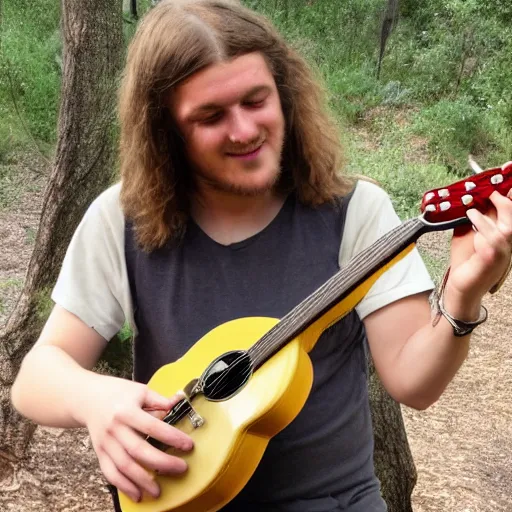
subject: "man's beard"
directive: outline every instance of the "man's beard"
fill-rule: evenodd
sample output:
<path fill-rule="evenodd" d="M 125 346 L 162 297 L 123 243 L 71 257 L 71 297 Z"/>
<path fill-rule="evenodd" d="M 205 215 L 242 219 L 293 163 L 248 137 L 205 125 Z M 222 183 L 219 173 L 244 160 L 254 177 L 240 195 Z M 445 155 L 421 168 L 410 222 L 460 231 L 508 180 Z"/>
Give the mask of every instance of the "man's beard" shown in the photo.
<path fill-rule="evenodd" d="M 266 193 L 273 190 L 281 175 L 281 169 L 277 168 L 274 172 L 273 177 L 261 186 L 245 186 L 237 183 L 233 183 L 219 179 L 214 179 L 200 172 L 196 171 L 198 177 L 202 182 L 202 183 L 215 190 L 233 195 L 248 197 L 255 197 Z"/>

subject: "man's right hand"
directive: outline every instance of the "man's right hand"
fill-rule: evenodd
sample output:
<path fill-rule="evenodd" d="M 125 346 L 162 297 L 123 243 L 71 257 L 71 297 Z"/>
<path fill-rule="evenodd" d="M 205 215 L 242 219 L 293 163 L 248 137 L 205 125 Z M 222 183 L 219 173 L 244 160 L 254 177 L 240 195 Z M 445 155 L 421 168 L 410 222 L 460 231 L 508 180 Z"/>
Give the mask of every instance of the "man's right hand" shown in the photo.
<path fill-rule="evenodd" d="M 182 397 L 165 398 L 142 384 L 114 377 L 97 374 L 91 371 L 108 343 L 100 334 L 77 317 L 57 304 L 47 321 L 38 341 L 25 357 L 11 392 L 13 404 L 20 413 L 38 424 L 61 428 L 87 427 L 102 470 L 108 481 L 134 500 L 140 500 L 144 492 L 156 497 L 160 491 L 156 482 L 147 470 L 152 470 L 164 474 L 177 474 L 185 472 L 188 466 L 181 457 L 172 456 L 150 445 L 146 440 L 147 435 L 184 452 L 192 450 L 193 442 L 190 437 L 159 419 Z"/>
<path fill-rule="evenodd" d="M 145 468 L 164 474 L 179 474 L 187 471 L 187 464 L 183 459 L 168 454 L 150 445 L 145 438 L 149 436 L 181 451 L 186 452 L 193 448 L 193 442 L 191 438 L 176 428 L 165 423 L 156 417 L 159 412 L 162 418 L 182 397 L 178 395 L 168 399 L 151 390 L 145 385 L 113 377 L 97 376 L 93 401 L 80 408 L 80 416 L 76 419 L 88 428 L 93 446 L 106 479 L 134 501 L 140 501 L 144 492 L 156 498 L 161 493 L 157 482 Z"/>

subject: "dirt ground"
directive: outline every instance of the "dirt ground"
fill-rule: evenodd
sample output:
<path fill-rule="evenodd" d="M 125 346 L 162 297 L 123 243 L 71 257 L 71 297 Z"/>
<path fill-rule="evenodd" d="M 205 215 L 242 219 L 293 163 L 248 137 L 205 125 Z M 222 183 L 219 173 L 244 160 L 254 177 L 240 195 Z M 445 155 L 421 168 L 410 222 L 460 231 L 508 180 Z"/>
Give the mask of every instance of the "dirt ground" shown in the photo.
<path fill-rule="evenodd" d="M 510 341 L 511 323 L 512 285 L 510 278 L 498 295 L 487 298 L 490 319 L 475 332 L 469 358 L 440 401 L 427 411 L 418 412 L 403 408 L 409 438 L 418 472 L 418 480 L 413 499 L 415 512 L 512 512 L 512 345 Z M 110 500 L 86 432 L 82 430 L 64 431 L 59 429 L 37 428 L 26 458 L 20 463 L 0 468 L 0 511 L 27 512 L 75 512 L 111 511 Z M 34 174 L 29 190 L 17 197 L 8 212 L 0 212 L 0 326 L 6 320 L 22 284 L 37 226 L 44 179 Z M 446 234 L 430 234 L 421 239 L 420 248 L 437 257 L 446 255 L 448 239 Z"/>

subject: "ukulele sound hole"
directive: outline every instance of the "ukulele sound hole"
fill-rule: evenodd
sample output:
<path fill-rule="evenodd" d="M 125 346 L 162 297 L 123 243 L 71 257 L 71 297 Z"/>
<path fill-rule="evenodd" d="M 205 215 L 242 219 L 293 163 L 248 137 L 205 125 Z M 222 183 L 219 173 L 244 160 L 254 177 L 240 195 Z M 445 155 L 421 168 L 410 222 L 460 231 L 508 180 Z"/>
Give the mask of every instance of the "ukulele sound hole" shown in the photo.
<path fill-rule="evenodd" d="M 232 351 L 224 354 L 211 363 L 204 373 L 201 379 L 203 387 L 203 393 L 206 398 L 213 401 L 220 401 L 228 399 L 237 393 L 245 384 L 252 373 L 252 366 L 249 354 L 245 351 Z"/>

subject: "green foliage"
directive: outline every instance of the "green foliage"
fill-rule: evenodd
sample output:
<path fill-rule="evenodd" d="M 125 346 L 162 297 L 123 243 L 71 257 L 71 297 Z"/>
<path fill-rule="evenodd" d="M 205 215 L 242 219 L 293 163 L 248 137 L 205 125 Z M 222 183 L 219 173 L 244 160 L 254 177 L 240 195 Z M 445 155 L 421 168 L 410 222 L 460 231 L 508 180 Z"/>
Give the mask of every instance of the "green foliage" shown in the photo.
<path fill-rule="evenodd" d="M 9 166 L 0 163 L 0 211 L 4 209 L 9 206 L 13 198 L 14 194 L 11 193 L 11 184 L 13 180 L 12 177 Z"/>
<path fill-rule="evenodd" d="M 510 91 L 510 81 L 512 73 L 512 29 L 509 18 L 505 21 L 512 7 L 501 5 L 498 0 L 489 3 L 475 0 L 422 0 L 402 3 L 402 13 L 407 16 L 401 19 L 390 45 L 385 71 L 389 76 L 402 82 L 413 89 L 417 98 L 428 102 L 449 95 L 462 95 L 470 97 L 475 104 L 496 106 L 498 100 L 507 97 L 503 94 Z"/>
<path fill-rule="evenodd" d="M 15 102 L 22 117 L 33 136 L 47 142 L 54 141 L 58 105 L 60 74 L 60 68 L 56 59 L 59 55 L 60 47 L 58 32 L 60 14 L 58 2 L 43 2 L 36 0 L 5 0 L 3 10 L 2 39 L 2 53 L 0 57 L 0 104 L 9 109 L 13 116 L 18 114 L 13 106 Z"/>
<path fill-rule="evenodd" d="M 7 124 L 0 123 L 0 165 L 8 162 L 8 157 L 9 153 L 14 147 L 16 143 L 15 136 L 12 128 Z M 0 169 L 0 183 L 3 175 Z"/>
<path fill-rule="evenodd" d="M 45 287 L 37 292 L 35 298 L 35 305 L 37 317 L 42 326 L 46 322 L 53 308 L 54 304 L 51 298 L 52 287 Z"/>
<path fill-rule="evenodd" d="M 17 278 L 7 278 L 9 279 L 1 280 L 0 283 L 0 290 L 8 289 L 13 288 L 19 290 L 20 290 L 23 285 L 23 281 L 21 279 Z"/>
<path fill-rule="evenodd" d="M 384 60 L 382 71 L 382 80 L 390 80 L 398 83 L 412 92 L 411 101 L 429 101 L 440 98 L 454 89 L 454 77 L 456 73 L 456 66 L 455 46 L 452 40 L 449 45 L 441 44 L 427 45 L 426 40 L 430 36 L 426 33 L 418 37 L 409 27 L 401 27 L 388 43 L 388 52 Z"/>
<path fill-rule="evenodd" d="M 418 215 L 421 199 L 425 191 L 453 181 L 444 166 L 428 162 L 423 162 L 421 157 L 415 154 L 417 151 L 409 141 L 410 136 L 408 127 L 397 129 L 396 120 L 390 117 L 379 120 L 372 130 L 371 139 L 379 142 L 368 148 L 368 141 L 357 138 L 348 146 L 349 160 L 348 172 L 352 174 L 362 174 L 376 181 L 390 196 L 394 206 L 400 218 L 407 219 Z"/>
<path fill-rule="evenodd" d="M 37 230 L 33 227 L 27 226 L 25 229 L 26 244 L 32 246 L 33 246 L 35 242 L 37 234 Z"/>
<path fill-rule="evenodd" d="M 469 154 L 479 155 L 491 150 L 493 145 L 493 138 L 486 112 L 478 107 L 473 105 L 465 98 L 460 98 L 455 101 L 444 99 L 421 111 L 417 118 L 413 128 L 420 134 L 428 136 L 430 140 L 429 144 L 432 154 L 436 156 L 438 161 L 451 169 L 457 169 L 463 172 L 467 167 L 466 163 Z"/>
<path fill-rule="evenodd" d="M 331 106 L 336 114 L 347 122 L 352 123 L 357 122 L 368 108 L 378 105 L 381 100 L 381 86 L 374 76 L 370 73 L 366 65 L 358 66 L 348 66 L 344 68 L 344 72 L 340 73 L 338 69 L 329 69 L 325 74 L 325 78 L 328 85 Z"/>
<path fill-rule="evenodd" d="M 133 334 L 129 326 L 125 324 L 117 335 L 108 343 L 106 348 L 102 355 L 99 367 L 102 371 L 126 378 L 130 378 L 132 371 L 132 344 Z"/>
<path fill-rule="evenodd" d="M 501 0 L 487 0 L 484 2 L 477 2 L 475 8 L 476 12 L 483 18 L 494 18 L 504 24 L 510 24 L 512 17 L 512 3 Z"/>

